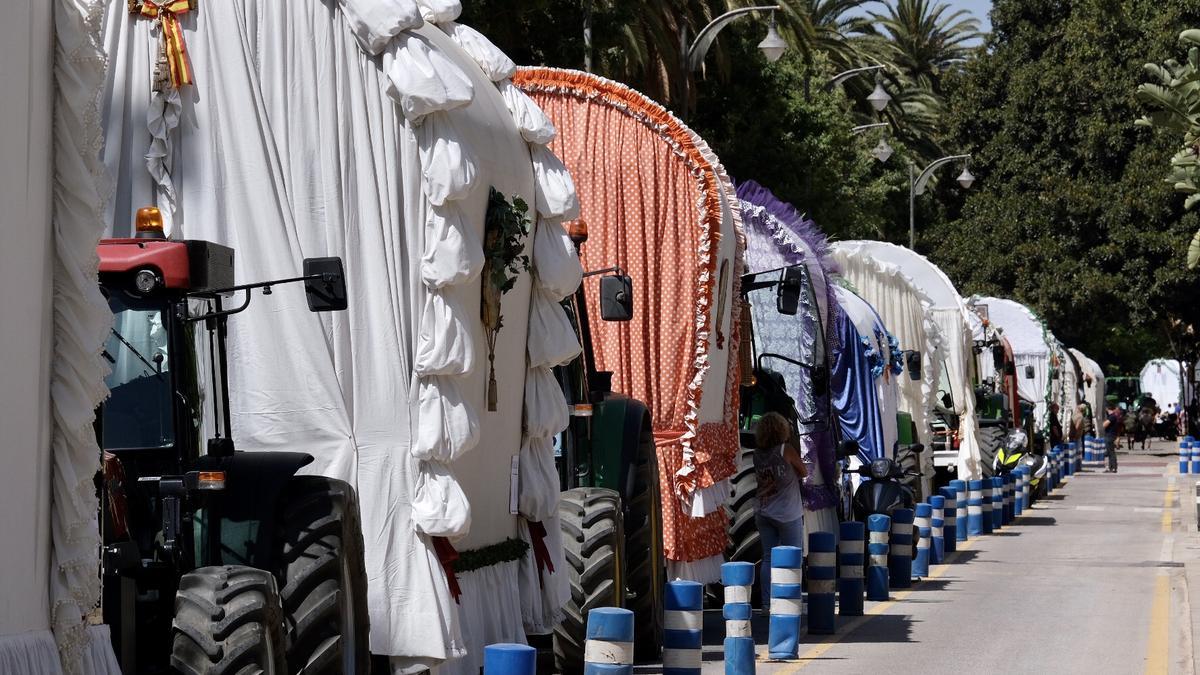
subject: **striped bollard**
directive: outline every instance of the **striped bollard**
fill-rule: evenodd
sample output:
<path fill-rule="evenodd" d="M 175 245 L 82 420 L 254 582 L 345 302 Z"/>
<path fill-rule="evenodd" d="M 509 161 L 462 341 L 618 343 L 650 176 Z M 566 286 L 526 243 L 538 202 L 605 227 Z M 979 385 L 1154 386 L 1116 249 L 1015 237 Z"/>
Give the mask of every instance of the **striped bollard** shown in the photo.
<path fill-rule="evenodd" d="M 993 506 L 991 482 L 987 477 L 980 480 L 981 486 L 981 522 L 982 534 L 990 534 L 993 530 Z"/>
<path fill-rule="evenodd" d="M 1082 463 L 1083 447 L 1082 443 L 1077 443 L 1075 446 L 1073 456 L 1073 463 L 1071 472 L 1072 474 L 1079 472 L 1082 468 Z"/>
<path fill-rule="evenodd" d="M 992 530 L 996 531 L 1001 529 L 1003 525 L 1003 479 L 997 476 L 987 479 L 990 483 L 992 508 L 991 515 L 991 520 Z"/>
<path fill-rule="evenodd" d="M 678 580 L 667 582 L 664 595 L 664 622 L 662 658 L 664 675 L 700 675 L 702 666 L 703 590 L 703 585 L 693 581 Z"/>
<path fill-rule="evenodd" d="M 1200 474 L 1200 443 L 1193 442 L 1191 444 L 1191 474 Z"/>
<path fill-rule="evenodd" d="M 1093 455 L 1094 449 L 1092 438 L 1090 435 L 1084 437 L 1084 448 L 1083 461 L 1086 463 L 1091 463 L 1094 459 Z"/>
<path fill-rule="evenodd" d="M 795 659 L 798 655 L 799 638 L 804 614 L 803 577 L 803 549 L 799 547 L 781 546 L 772 548 L 770 617 L 769 621 L 768 654 L 771 660 Z"/>
<path fill-rule="evenodd" d="M 809 535 L 808 586 L 808 633 L 826 635 L 835 633 L 836 625 L 835 617 L 837 567 L 836 538 L 832 532 L 814 532 Z"/>
<path fill-rule="evenodd" d="M 944 549 L 947 554 L 955 552 L 957 547 L 957 513 L 958 509 L 957 502 L 957 493 L 955 489 L 951 487 L 944 487 L 939 490 L 944 500 Z"/>
<path fill-rule="evenodd" d="M 755 646 L 751 631 L 751 622 L 752 610 L 750 602 L 751 589 L 754 582 L 754 564 L 749 562 L 729 562 L 723 564 L 721 570 L 722 582 L 724 586 L 724 600 L 723 615 L 726 627 L 726 636 L 724 642 L 725 671 L 727 675 L 752 675 L 755 671 Z M 773 556 L 783 547 L 772 549 Z"/>
<path fill-rule="evenodd" d="M 838 581 L 839 597 L 839 613 L 843 616 L 863 616 L 865 584 L 864 580 L 865 558 L 865 524 L 854 521 L 840 523 L 839 560 L 839 577 Z"/>
<path fill-rule="evenodd" d="M 1024 492 L 1025 478 L 1025 472 L 1021 470 L 1020 466 L 1013 469 L 1013 518 L 1020 518 L 1022 510 L 1025 510 L 1025 503 L 1021 501 L 1022 490 Z"/>
<path fill-rule="evenodd" d="M 1064 455 L 1065 459 L 1062 475 L 1065 477 L 1072 475 L 1074 471 L 1074 464 L 1079 441 L 1075 441 L 1068 444 Z"/>
<path fill-rule="evenodd" d="M 931 531 L 932 509 L 931 505 L 927 503 L 920 503 L 915 506 L 914 513 L 914 522 L 917 533 L 916 549 L 911 566 L 911 575 L 913 579 L 920 579 L 929 575 L 930 553 L 932 532 Z"/>
<path fill-rule="evenodd" d="M 1104 440 L 1096 436 L 1093 440 L 1093 463 L 1097 466 L 1103 466 L 1105 462 L 1105 449 L 1106 451 Z"/>
<path fill-rule="evenodd" d="M 1059 451 L 1059 447 L 1054 447 L 1047 453 L 1046 460 L 1048 463 L 1048 469 L 1046 477 L 1048 491 L 1053 488 L 1057 472 L 1057 456 Z"/>
<path fill-rule="evenodd" d="M 944 518 L 945 508 L 945 498 L 940 495 L 934 495 L 930 497 L 931 515 L 931 535 L 930 558 L 931 564 L 942 564 L 945 559 L 945 522 Z"/>
<path fill-rule="evenodd" d="M 500 643 L 484 646 L 483 675 L 535 675 L 536 671 L 537 649 L 526 644 L 504 643 Z"/>
<path fill-rule="evenodd" d="M 899 508 L 893 511 L 892 515 L 891 532 L 889 540 L 889 555 L 888 560 L 890 588 L 911 588 L 912 562 L 914 535 L 914 523 L 915 515 L 913 509 Z"/>
<path fill-rule="evenodd" d="M 982 504 L 983 497 L 982 492 L 982 480 L 970 480 L 968 484 L 967 511 L 968 515 L 967 524 L 968 536 L 973 537 L 979 536 L 983 533 L 982 516 L 983 509 Z"/>
<path fill-rule="evenodd" d="M 1189 468 L 1191 445 L 1190 437 L 1187 437 L 1179 442 L 1179 474 L 1188 474 Z"/>
<path fill-rule="evenodd" d="M 587 616 L 586 639 L 584 657 L 584 675 L 631 675 L 634 650 L 634 616 L 632 611 L 613 607 L 598 607 L 589 611 Z"/>
<path fill-rule="evenodd" d="M 869 558 L 869 562 L 866 574 L 866 599 L 874 601 L 885 601 L 889 599 L 889 537 L 891 526 L 891 518 L 882 514 L 872 514 L 867 518 L 868 541 L 867 551 Z"/>
<path fill-rule="evenodd" d="M 1007 525 L 1011 524 L 1014 518 L 1014 503 L 1013 477 L 1011 473 L 1001 475 L 1002 482 L 1003 498 L 1002 510 L 1003 524 Z"/>
<path fill-rule="evenodd" d="M 1018 481 L 1018 501 L 1022 511 L 1027 511 L 1030 507 L 1030 503 L 1028 497 L 1028 493 L 1030 478 L 1028 467 L 1022 466 L 1017 469 L 1019 478 Z"/>
<path fill-rule="evenodd" d="M 967 485 L 966 481 L 960 480 L 950 480 L 949 485 L 955 492 L 956 507 L 955 514 L 955 526 L 956 542 L 963 542 L 967 541 L 968 535 L 968 530 L 967 523 L 968 519 L 967 500 Z"/>

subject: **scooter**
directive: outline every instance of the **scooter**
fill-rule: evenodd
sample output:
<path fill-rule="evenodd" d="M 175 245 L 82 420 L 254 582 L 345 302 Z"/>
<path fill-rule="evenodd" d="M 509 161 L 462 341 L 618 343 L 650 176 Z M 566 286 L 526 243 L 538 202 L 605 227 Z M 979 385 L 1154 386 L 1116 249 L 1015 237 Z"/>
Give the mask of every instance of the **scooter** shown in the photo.
<path fill-rule="evenodd" d="M 921 476 L 919 472 L 904 470 L 904 456 L 920 454 L 924 449 L 923 444 L 899 445 L 895 454 L 897 458 L 879 458 L 857 468 L 855 472 L 865 478 L 854 492 L 852 506 L 855 520 L 865 522 L 868 516 L 878 514 L 891 516 L 897 508 L 915 508 L 915 493 L 908 479 Z M 849 458 L 858 452 L 858 444 L 853 441 L 845 441 L 839 447 L 839 456 Z"/>
<path fill-rule="evenodd" d="M 1025 466 L 1029 468 L 1030 482 L 1030 493 L 1036 497 L 1042 497 L 1043 480 L 1049 469 L 1049 464 L 1044 455 L 1030 452 L 1025 432 L 1020 429 L 1012 429 L 1006 436 L 993 462 L 993 475 L 1002 476 L 1010 474 L 1020 466 Z"/>

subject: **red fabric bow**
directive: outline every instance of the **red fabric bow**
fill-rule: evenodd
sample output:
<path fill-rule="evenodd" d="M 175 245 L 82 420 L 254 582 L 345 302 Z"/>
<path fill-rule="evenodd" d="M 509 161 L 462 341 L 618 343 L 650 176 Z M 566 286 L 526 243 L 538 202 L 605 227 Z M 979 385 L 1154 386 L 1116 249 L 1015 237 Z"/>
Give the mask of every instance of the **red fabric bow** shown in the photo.
<path fill-rule="evenodd" d="M 459 599 L 462 593 L 454 568 L 454 564 L 460 556 L 447 537 L 432 537 L 434 548 L 447 579 L 448 587 L 455 602 L 459 604 Z"/>
<path fill-rule="evenodd" d="M 544 580 L 543 576 L 545 569 L 554 574 L 555 569 L 545 540 L 547 531 L 543 523 L 539 521 L 527 521 L 533 550 L 539 576 L 539 587 L 544 589 Z"/>

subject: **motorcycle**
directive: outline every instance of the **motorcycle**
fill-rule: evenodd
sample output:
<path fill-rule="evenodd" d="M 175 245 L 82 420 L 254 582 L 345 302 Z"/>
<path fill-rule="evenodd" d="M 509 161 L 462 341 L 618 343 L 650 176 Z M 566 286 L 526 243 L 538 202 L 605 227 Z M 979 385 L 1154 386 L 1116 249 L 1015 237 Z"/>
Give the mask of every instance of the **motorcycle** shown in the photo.
<path fill-rule="evenodd" d="M 891 516 L 897 508 L 915 508 L 915 492 L 911 483 L 913 478 L 919 478 L 921 473 L 904 469 L 904 464 L 912 464 L 904 459 L 919 454 L 924 450 L 924 445 L 918 444 L 898 446 L 895 459 L 885 457 L 876 459 L 853 470 L 864 479 L 853 493 L 852 507 L 855 520 L 865 522 L 868 516 L 878 514 Z M 839 445 L 839 456 L 846 458 L 854 456 L 858 450 L 858 444 L 851 439 Z"/>
<path fill-rule="evenodd" d="M 1025 432 L 1020 429 L 1013 429 L 1007 435 L 993 462 L 993 469 L 994 475 L 1003 476 L 1010 474 L 1020 466 L 1025 466 L 1029 468 L 1030 494 L 1036 497 L 1042 497 L 1045 483 L 1044 479 L 1049 469 L 1049 464 L 1044 455 L 1030 452 Z"/>

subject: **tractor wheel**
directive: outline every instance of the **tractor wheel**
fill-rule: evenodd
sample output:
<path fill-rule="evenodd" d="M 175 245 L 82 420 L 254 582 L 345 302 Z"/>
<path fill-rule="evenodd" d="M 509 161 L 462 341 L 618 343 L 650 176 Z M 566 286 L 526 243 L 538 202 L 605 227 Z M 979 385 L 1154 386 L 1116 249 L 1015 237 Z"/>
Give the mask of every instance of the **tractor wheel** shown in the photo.
<path fill-rule="evenodd" d="M 757 482 L 753 462 L 753 450 L 741 449 L 737 470 L 731 481 L 731 496 L 725 506 L 729 521 L 728 530 L 730 545 L 726 552 L 727 561 L 748 562 L 758 565 L 762 559 L 762 549 L 758 530 L 755 522 Z M 752 602 L 758 602 L 759 585 L 752 585 Z"/>
<path fill-rule="evenodd" d="M 172 626 L 171 666 L 183 675 L 215 675 L 251 673 L 282 675 L 287 672 L 282 614 L 276 580 L 268 571 L 236 565 L 203 567 L 182 576 L 175 598 L 175 614 Z"/>
<path fill-rule="evenodd" d="M 278 530 L 280 541 L 279 575 L 287 639 L 287 660 L 292 673 L 343 675 L 357 675 L 369 672 L 369 622 L 367 610 L 365 564 L 358 508 L 353 489 L 345 482 L 320 476 L 298 476 L 291 479 L 283 495 Z"/>
<path fill-rule="evenodd" d="M 554 630 L 554 649 L 560 671 L 564 673 L 583 673 L 587 613 L 595 607 L 623 607 L 625 582 L 623 548 L 624 537 L 620 496 L 616 491 L 602 488 L 576 488 L 561 493 L 558 507 L 565 558 L 567 563 L 571 597 L 564 608 L 564 618 Z"/>
<path fill-rule="evenodd" d="M 624 506 L 624 549 L 625 555 L 627 608 L 635 613 L 635 658 L 641 662 L 656 661 L 660 653 L 663 635 L 663 617 L 662 594 L 666 576 L 663 546 L 661 506 L 657 454 L 651 430 L 647 425 L 639 434 L 639 443 L 635 460 L 632 490 Z"/>
<path fill-rule="evenodd" d="M 921 472 L 921 463 L 919 454 L 907 449 L 898 451 L 895 460 L 905 475 L 900 481 L 912 491 L 916 504 L 925 500 L 923 493 L 920 477 L 912 474 Z"/>
<path fill-rule="evenodd" d="M 1008 431 L 1003 426 L 980 426 L 979 432 L 981 472 L 984 478 L 990 478 L 996 475 L 993 469 L 993 463 Z"/>

